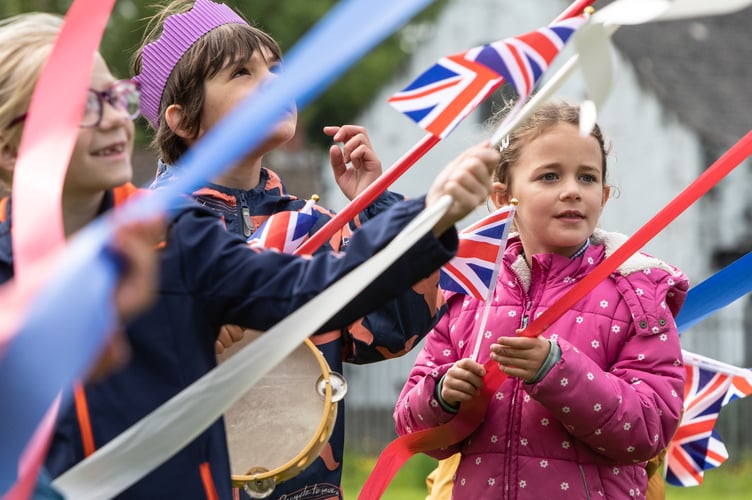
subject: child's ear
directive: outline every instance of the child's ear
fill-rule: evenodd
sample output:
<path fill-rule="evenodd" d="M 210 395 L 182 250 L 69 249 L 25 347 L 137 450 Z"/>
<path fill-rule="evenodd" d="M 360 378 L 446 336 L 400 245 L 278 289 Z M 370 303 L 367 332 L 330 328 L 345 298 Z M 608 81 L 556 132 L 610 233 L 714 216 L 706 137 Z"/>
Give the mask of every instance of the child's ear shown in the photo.
<path fill-rule="evenodd" d="M 507 191 L 505 184 L 500 182 L 494 182 L 492 185 L 492 189 L 491 198 L 494 204 L 497 209 L 510 203 L 510 197 Z"/>
<path fill-rule="evenodd" d="M 165 112 L 165 122 L 170 129 L 178 136 L 186 140 L 190 140 L 194 139 L 194 135 L 182 125 L 183 111 L 181 106 L 177 104 L 173 104 L 168 106 Z"/>
<path fill-rule="evenodd" d="M 605 206 L 610 196 L 611 188 L 610 186 L 604 186 L 602 195 L 602 199 L 601 208 L 603 209 Z"/>

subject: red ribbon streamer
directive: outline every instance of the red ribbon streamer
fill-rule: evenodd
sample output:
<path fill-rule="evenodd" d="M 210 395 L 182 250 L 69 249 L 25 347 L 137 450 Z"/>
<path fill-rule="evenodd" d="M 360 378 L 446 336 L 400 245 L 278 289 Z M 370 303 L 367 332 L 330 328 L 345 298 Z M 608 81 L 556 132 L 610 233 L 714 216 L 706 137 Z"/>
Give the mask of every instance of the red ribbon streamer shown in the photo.
<path fill-rule="evenodd" d="M 692 204 L 720 181 L 724 177 L 752 154 L 752 132 L 751 130 L 709 168 L 636 232 L 620 247 L 519 334 L 530 338 L 539 335 L 627 259 L 641 248 Z M 386 489 L 394 475 L 413 454 L 442 448 L 457 443 L 472 433 L 484 418 L 491 396 L 507 377 L 499 368 L 497 363 L 489 360 L 484 366 L 486 374 L 481 395 L 462 405 L 456 417 L 446 424 L 402 436 L 391 442 L 381 454 L 373 471 L 361 490 L 359 500 L 378 499 Z"/>
<path fill-rule="evenodd" d="M 70 157 L 78 135 L 80 122 L 86 100 L 86 93 L 81 90 L 88 88 L 94 54 L 97 50 L 115 0 L 75 0 L 69 9 L 62 28 L 48 60 L 40 75 L 31 101 L 15 167 L 12 195 L 14 224 L 13 245 L 16 280 L 25 280 L 34 274 L 33 268 L 47 253 L 64 245 L 64 235 L 62 213 L 62 189 Z M 3 497 L 7 500 L 29 498 L 48 447 L 58 405 L 56 401 L 40 425 L 21 459 L 18 483 Z"/>

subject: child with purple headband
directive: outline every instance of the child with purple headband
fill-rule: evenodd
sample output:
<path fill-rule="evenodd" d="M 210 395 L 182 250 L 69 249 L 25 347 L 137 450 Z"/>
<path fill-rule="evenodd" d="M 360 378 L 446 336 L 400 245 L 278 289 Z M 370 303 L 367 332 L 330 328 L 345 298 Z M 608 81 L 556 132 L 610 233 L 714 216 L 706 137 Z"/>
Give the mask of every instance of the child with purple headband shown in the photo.
<path fill-rule="evenodd" d="M 282 57 L 278 44 L 266 33 L 250 25 L 231 8 L 208 0 L 179 1 L 164 8 L 153 20 L 141 48 L 135 55 L 134 71 L 142 89 L 142 113 L 156 131 L 154 141 L 161 157 L 154 187 L 158 187 L 181 173 L 174 165 L 188 149 L 265 78 L 271 78 Z M 344 329 L 315 336 L 311 339 L 321 351 L 332 370 L 341 373 L 344 362 L 363 364 L 400 356 L 412 349 L 435 324 L 444 306 L 437 288 L 438 272 L 402 295 Z M 227 172 L 194 193 L 194 198 L 223 217 L 228 231 L 247 237 L 273 213 L 302 209 L 305 201 L 289 194 L 278 175 L 263 166 L 263 155 L 291 141 L 296 129 L 296 112 L 293 108 L 277 125 L 263 144 Z M 330 148 L 330 158 L 336 180 L 345 195 L 351 200 L 381 174 L 381 163 L 373 151 L 365 129 L 351 125 L 339 127 L 325 127 L 323 132 L 344 145 L 341 150 L 335 145 Z M 342 496 L 340 485 L 344 447 L 344 401 L 340 401 L 332 436 L 319 458 L 299 475 L 277 486 L 271 498 L 320 498 L 323 490 L 335 498 Z M 387 191 L 362 212 L 351 225 L 340 230 L 320 251 L 341 250 L 353 229 L 403 198 Z M 243 336 L 242 329 L 225 324 L 216 343 L 218 352 Z M 332 212 L 315 205 L 319 216 L 311 234 L 331 219 Z"/>

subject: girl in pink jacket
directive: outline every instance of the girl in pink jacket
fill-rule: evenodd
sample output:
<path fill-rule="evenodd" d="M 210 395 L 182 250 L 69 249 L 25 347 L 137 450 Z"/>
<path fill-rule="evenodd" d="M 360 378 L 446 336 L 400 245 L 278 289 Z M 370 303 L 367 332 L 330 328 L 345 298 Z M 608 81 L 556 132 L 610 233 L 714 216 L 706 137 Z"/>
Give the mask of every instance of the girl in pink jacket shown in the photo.
<path fill-rule="evenodd" d="M 678 334 L 674 320 L 685 297 L 689 281 L 678 269 L 643 253 L 635 254 L 537 338 L 516 337 L 515 333 L 548 308 L 625 241 L 626 236 L 595 229 L 610 192 L 606 182 L 606 148 L 598 125 L 586 138 L 579 135 L 579 107 L 563 104 L 546 104 L 511 134 L 495 174 L 493 201 L 498 206 L 508 204 L 512 197 L 518 200 L 515 222 L 517 233 L 508 241 L 477 360 L 472 358 L 484 303 L 461 294 L 447 293 L 448 312 L 428 336 L 395 408 L 396 430 L 402 435 L 451 421 L 461 405 L 479 393 L 484 373 L 483 364 L 492 358 L 509 377 L 492 397 L 483 423 L 465 441 L 430 454 L 441 459 L 460 451 L 462 457 L 454 478 L 453 499 L 644 499 L 647 486 L 645 462 L 665 448 L 677 427 L 682 407 L 684 372 Z"/>

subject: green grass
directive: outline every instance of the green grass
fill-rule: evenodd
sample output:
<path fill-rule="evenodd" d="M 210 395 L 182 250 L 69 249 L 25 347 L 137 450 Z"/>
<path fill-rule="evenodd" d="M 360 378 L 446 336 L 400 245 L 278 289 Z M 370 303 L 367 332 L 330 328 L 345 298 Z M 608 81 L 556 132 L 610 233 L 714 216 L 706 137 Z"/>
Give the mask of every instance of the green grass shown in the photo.
<path fill-rule="evenodd" d="M 752 459 L 735 463 L 727 463 L 717 469 L 707 471 L 702 485 L 698 487 L 682 488 L 666 485 L 666 500 L 706 500 L 710 499 L 735 500 L 747 500 L 752 498 Z M 436 465 L 437 461 L 424 455 L 418 455 L 413 457 L 400 469 L 382 498 L 386 500 L 424 500 L 426 495 L 425 477 Z M 376 462 L 376 458 L 349 453 L 345 457 L 342 485 L 345 499 L 356 499 L 362 487 Z"/>

